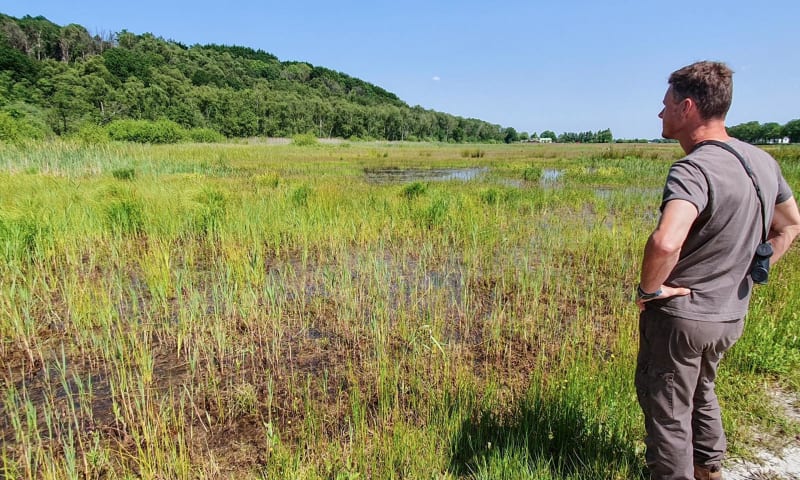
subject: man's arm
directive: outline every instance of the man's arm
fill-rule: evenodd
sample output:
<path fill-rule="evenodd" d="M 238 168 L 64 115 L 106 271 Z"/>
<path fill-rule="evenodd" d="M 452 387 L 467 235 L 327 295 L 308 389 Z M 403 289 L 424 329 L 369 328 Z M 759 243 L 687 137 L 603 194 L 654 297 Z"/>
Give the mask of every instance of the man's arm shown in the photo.
<path fill-rule="evenodd" d="M 643 256 L 640 288 L 646 292 L 655 292 L 661 289 L 662 293 L 656 298 L 665 298 L 677 295 L 687 295 L 691 291 L 687 288 L 662 285 L 677 264 L 683 244 L 693 223 L 699 214 L 695 205 L 685 200 L 676 199 L 666 203 L 657 227 L 648 239 Z M 644 302 L 639 300 L 640 308 Z"/>
<path fill-rule="evenodd" d="M 774 264 L 783 256 L 800 232 L 800 212 L 793 196 L 787 200 L 775 206 L 775 208 L 768 238 L 773 248 L 773 254 L 770 260 L 770 264 Z"/>

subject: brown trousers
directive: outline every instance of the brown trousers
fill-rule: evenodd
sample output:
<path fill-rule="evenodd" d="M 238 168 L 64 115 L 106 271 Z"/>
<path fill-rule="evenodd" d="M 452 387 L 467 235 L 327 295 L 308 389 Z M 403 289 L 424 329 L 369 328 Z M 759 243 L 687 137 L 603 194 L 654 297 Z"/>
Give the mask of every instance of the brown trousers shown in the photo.
<path fill-rule="evenodd" d="M 717 368 L 724 352 L 738 340 L 743 331 L 744 319 L 727 322 L 704 322 L 678 318 L 647 308 L 639 317 L 640 342 L 635 379 L 638 400 L 644 414 L 646 433 L 646 461 L 650 471 L 651 479 L 692 480 L 694 464 L 708 467 L 721 464 L 726 448 L 726 439 L 722 426 L 720 409 L 714 389 Z"/>

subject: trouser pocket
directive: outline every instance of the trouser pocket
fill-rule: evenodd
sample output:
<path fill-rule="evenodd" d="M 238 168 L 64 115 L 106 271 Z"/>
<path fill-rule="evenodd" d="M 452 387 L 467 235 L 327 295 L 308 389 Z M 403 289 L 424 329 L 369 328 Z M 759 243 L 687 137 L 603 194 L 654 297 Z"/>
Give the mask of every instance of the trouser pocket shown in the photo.
<path fill-rule="evenodd" d="M 672 420 L 674 415 L 674 372 L 651 372 L 648 365 L 640 364 L 637 369 L 635 381 L 637 395 L 639 403 L 647 417 L 657 420 Z"/>
<path fill-rule="evenodd" d="M 647 388 L 649 400 L 650 413 L 655 420 L 672 420 L 674 417 L 674 372 L 664 372 L 652 374 L 648 376 L 649 384 Z"/>

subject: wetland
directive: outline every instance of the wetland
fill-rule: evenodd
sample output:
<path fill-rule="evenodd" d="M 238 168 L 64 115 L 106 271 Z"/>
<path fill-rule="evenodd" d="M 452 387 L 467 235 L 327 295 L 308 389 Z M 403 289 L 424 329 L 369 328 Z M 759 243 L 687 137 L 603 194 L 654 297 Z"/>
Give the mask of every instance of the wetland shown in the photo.
<path fill-rule="evenodd" d="M 641 418 L 632 384 L 637 338 L 637 308 L 631 301 L 645 240 L 657 222 L 662 181 L 680 149 L 673 145 L 485 145 L 476 150 L 448 144 L 344 143 L 310 146 L 233 144 L 148 146 L 121 144 L 40 143 L 0 146 L 0 441 L 0 476 L 7 478 L 508 478 L 644 478 Z M 797 421 L 770 407 L 770 386 L 797 393 L 800 382 L 800 290 L 800 255 L 793 248 L 775 269 L 773 283 L 756 291 L 746 333 L 722 363 L 718 386 L 733 455 L 748 458 L 760 444 L 753 430 L 778 438 L 800 434 Z M 794 191 L 800 188 L 799 147 L 773 148 Z"/>

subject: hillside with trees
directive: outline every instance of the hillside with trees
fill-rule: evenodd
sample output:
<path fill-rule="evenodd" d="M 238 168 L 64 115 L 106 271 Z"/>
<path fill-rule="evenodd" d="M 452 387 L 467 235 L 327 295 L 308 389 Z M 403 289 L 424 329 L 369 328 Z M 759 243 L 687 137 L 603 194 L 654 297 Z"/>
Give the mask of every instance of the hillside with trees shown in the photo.
<path fill-rule="evenodd" d="M 17 18 L 0 14 L 0 132 L 12 130 L 24 137 L 40 137 L 72 134 L 82 129 L 104 127 L 120 121 L 156 122 L 223 135 L 230 138 L 259 136 L 278 137 L 305 134 L 326 137 L 457 142 L 508 142 L 517 140 L 515 130 L 476 119 L 460 117 L 406 104 L 394 94 L 374 85 L 337 71 L 303 62 L 283 61 L 264 51 L 238 46 L 214 45 L 186 45 L 145 33 L 140 35 L 125 31 L 113 34 L 93 35 L 80 25 L 59 26 L 40 16 Z"/>

